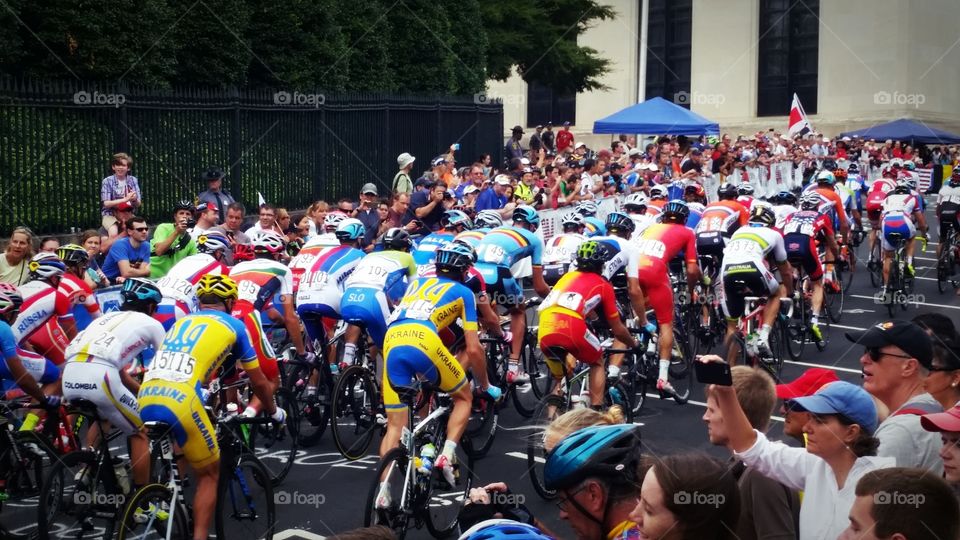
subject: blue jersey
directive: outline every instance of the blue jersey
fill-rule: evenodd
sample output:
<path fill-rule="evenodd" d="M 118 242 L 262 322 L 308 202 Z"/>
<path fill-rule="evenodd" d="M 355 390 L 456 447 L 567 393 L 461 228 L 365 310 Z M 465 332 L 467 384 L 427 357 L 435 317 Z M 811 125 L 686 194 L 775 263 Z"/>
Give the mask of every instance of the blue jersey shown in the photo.
<path fill-rule="evenodd" d="M 688 203 L 688 207 L 690 211 L 688 218 L 686 222 L 686 227 L 695 230 L 700 221 L 705 209 L 704 205 L 695 202 L 693 203 Z"/>
<path fill-rule="evenodd" d="M 667 191 L 668 201 L 679 200 L 683 200 L 684 192 L 686 185 L 683 180 L 675 180 L 666 185 Z"/>
<path fill-rule="evenodd" d="M 389 321 L 390 325 L 413 322 L 422 324 L 432 329 L 435 333 L 451 325 L 460 318 L 463 330 L 477 330 L 477 322 L 476 301 L 473 291 L 460 282 L 445 277 L 440 276 L 415 278 L 409 285 L 401 301 L 395 309 Z"/>
<path fill-rule="evenodd" d="M 450 242 L 455 238 L 455 234 L 451 233 L 438 231 L 427 236 L 422 239 L 412 254 L 415 263 L 419 266 L 434 263 L 435 251 L 446 243 Z"/>
<path fill-rule="evenodd" d="M 531 257 L 533 266 L 541 266 L 544 247 L 543 241 L 531 231 L 514 226 L 501 226 L 490 231 L 480 242 L 477 248 L 478 262 L 482 264 L 490 264 L 508 268 L 527 257 Z"/>
<path fill-rule="evenodd" d="M 592 217 L 584 217 L 584 233 L 586 237 L 604 236 L 607 234 L 607 230 L 603 221 L 596 217 L 590 216 Z"/>
<path fill-rule="evenodd" d="M 480 242 L 483 238 L 491 229 L 489 228 L 474 229 L 476 230 L 465 231 L 456 235 L 455 239 L 463 242 L 469 245 L 476 250 L 478 247 Z"/>
<path fill-rule="evenodd" d="M 0 321 L 0 351 L 3 357 L 0 361 L 17 356 L 17 342 L 13 334 L 13 332 L 9 324 L 3 321 Z"/>

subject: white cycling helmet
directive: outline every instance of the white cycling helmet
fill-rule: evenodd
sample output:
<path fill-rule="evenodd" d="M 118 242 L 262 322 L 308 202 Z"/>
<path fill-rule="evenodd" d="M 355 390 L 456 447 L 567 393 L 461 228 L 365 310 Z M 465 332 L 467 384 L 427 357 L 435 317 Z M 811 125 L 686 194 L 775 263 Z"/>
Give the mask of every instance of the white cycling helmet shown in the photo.
<path fill-rule="evenodd" d="M 475 225 L 479 228 L 495 228 L 503 225 L 503 220 L 498 211 L 492 210 L 483 210 L 476 214 L 474 221 Z"/>
<path fill-rule="evenodd" d="M 255 231 L 251 239 L 251 244 L 256 254 L 264 253 L 275 254 L 282 251 L 285 245 L 285 239 L 278 233 L 271 230 L 260 230 Z"/>
<path fill-rule="evenodd" d="M 329 212 L 324 219 L 323 228 L 325 232 L 335 232 L 340 223 L 341 223 L 347 218 L 346 214 L 339 212 Z"/>
<path fill-rule="evenodd" d="M 656 200 L 667 199 L 668 195 L 668 191 L 666 187 L 662 185 L 656 185 L 650 188 L 650 200 Z"/>
<path fill-rule="evenodd" d="M 626 197 L 623 204 L 624 209 L 628 211 L 633 210 L 643 212 L 648 204 L 648 198 L 644 193 L 638 192 L 639 193 L 634 193 Z"/>

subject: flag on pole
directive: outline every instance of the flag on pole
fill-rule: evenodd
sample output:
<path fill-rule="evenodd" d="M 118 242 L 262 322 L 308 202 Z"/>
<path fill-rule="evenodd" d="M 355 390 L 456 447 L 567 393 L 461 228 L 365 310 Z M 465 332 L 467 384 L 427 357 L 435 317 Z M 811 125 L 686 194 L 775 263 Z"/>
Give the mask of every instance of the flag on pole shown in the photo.
<path fill-rule="evenodd" d="M 794 92 L 789 117 L 788 133 L 791 138 L 795 138 L 806 134 L 812 132 L 812 127 L 800 102 L 798 96 Z"/>
<path fill-rule="evenodd" d="M 265 199 L 259 191 L 257 192 L 258 198 L 258 207 L 261 206 L 266 205 L 267 203 Z"/>

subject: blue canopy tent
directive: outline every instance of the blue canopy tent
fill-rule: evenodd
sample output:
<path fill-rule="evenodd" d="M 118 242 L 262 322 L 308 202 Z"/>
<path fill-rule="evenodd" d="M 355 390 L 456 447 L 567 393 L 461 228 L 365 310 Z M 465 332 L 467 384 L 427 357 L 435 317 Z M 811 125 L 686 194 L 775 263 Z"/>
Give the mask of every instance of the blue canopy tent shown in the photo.
<path fill-rule="evenodd" d="M 889 122 L 876 125 L 863 129 L 841 133 L 841 136 L 851 137 L 858 136 L 864 139 L 908 141 L 912 144 L 960 144 L 960 136 L 955 134 L 931 127 L 921 122 L 907 119 L 899 119 Z"/>
<path fill-rule="evenodd" d="M 719 125 L 695 113 L 659 97 L 656 97 L 629 107 L 600 120 L 594 122 L 593 134 L 620 134 L 627 133 L 669 135 L 684 135 L 693 136 L 713 134 L 719 134 Z"/>

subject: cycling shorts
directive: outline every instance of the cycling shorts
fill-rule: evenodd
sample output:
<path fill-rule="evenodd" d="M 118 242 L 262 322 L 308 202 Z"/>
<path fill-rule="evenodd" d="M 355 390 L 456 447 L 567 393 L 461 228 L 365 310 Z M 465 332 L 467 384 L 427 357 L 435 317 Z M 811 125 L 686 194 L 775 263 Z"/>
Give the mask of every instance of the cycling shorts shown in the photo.
<path fill-rule="evenodd" d="M 474 266 L 481 274 L 486 285 L 486 289 L 491 302 L 508 307 L 512 307 L 520 305 L 524 300 L 523 290 L 519 283 L 513 276 L 510 268 L 488 263 L 478 263 Z"/>
<path fill-rule="evenodd" d="M 600 340 L 588 328 L 583 318 L 573 311 L 564 308 L 552 307 L 541 312 L 539 319 L 538 339 L 540 348 L 544 355 L 551 373 L 556 378 L 562 378 L 565 373 L 566 356 L 557 354 L 561 350 L 590 365 L 599 365 L 602 361 L 602 351 Z"/>
<path fill-rule="evenodd" d="M 725 240 L 721 232 L 704 232 L 697 236 L 697 253 L 700 265 L 705 275 L 714 279 L 719 271 L 720 265 L 722 261 L 725 244 Z"/>
<path fill-rule="evenodd" d="M 387 320 L 391 313 L 386 295 L 380 288 L 364 287 L 349 287 L 344 291 L 343 300 L 341 304 L 341 315 L 346 322 L 366 329 L 367 333 L 381 349 L 384 344 L 384 339 L 387 328 Z"/>
<path fill-rule="evenodd" d="M 235 306 L 235 310 L 240 310 L 236 317 L 243 322 L 249 336 L 251 344 L 256 354 L 260 369 L 268 380 L 276 380 L 279 376 L 279 369 L 275 352 L 263 331 L 263 327 L 259 311 L 255 310 L 251 304 Z"/>
<path fill-rule="evenodd" d="M 672 324 L 674 308 L 673 292 L 669 275 L 665 264 L 659 260 L 653 260 L 650 265 L 640 267 L 638 275 L 639 284 L 645 296 L 648 308 L 653 308 L 658 324 Z"/>
<path fill-rule="evenodd" d="M 296 297 L 296 305 L 298 313 L 304 311 L 317 313 L 327 317 L 340 318 L 340 306 L 342 299 L 342 293 L 338 286 L 328 286 L 318 289 L 311 289 L 305 290 L 301 288 Z"/>
<path fill-rule="evenodd" d="M 949 233 L 950 230 L 959 230 L 957 218 L 960 207 L 955 203 L 943 203 L 940 208 L 939 223 L 939 229 L 938 234 L 941 239 L 945 238 Z"/>
<path fill-rule="evenodd" d="M 543 273 L 545 282 L 552 287 L 558 282 L 561 277 L 569 271 L 570 263 L 551 263 L 543 265 Z"/>
<path fill-rule="evenodd" d="M 892 241 L 891 234 L 900 234 L 904 239 L 909 240 L 913 238 L 916 232 L 916 229 L 913 223 L 909 218 L 902 214 L 893 213 L 883 216 L 881 229 L 882 231 L 882 246 L 883 250 L 891 252 L 895 250 L 895 243 Z"/>
<path fill-rule="evenodd" d="M 36 353 L 24 350 L 17 347 L 17 355 L 20 359 L 25 369 L 38 384 L 46 384 L 56 382 L 60 379 L 61 370 L 54 362 Z M 16 382 L 6 363 L 6 359 L 0 359 L 0 380 L 5 380 Z"/>
<path fill-rule="evenodd" d="M 722 289 L 718 292 L 724 314 L 728 320 L 736 320 L 744 315 L 745 307 L 745 297 L 749 296 L 764 297 L 770 297 L 778 290 L 780 285 L 775 276 L 762 263 L 752 262 L 746 262 L 724 266 L 722 270 Z"/>
<path fill-rule="evenodd" d="M 333 331 L 336 321 L 341 319 L 340 309 L 341 297 L 338 289 L 335 295 L 330 295 L 327 299 L 326 303 L 309 304 L 298 303 L 297 308 L 297 314 L 303 323 L 306 331 L 311 340 L 324 340 Z"/>
<path fill-rule="evenodd" d="M 63 364 L 65 360 L 65 351 L 69 343 L 66 335 L 59 323 L 56 317 L 52 317 L 40 328 L 28 337 L 27 341 L 35 350 L 38 354 L 53 361 L 54 364 L 58 366 Z"/>
<path fill-rule="evenodd" d="M 800 233 L 789 233 L 783 238 L 789 261 L 795 265 L 801 266 L 808 276 L 813 280 L 817 280 L 821 278 L 823 274 L 823 266 L 820 260 L 816 242 L 811 236 Z"/>
<path fill-rule="evenodd" d="M 162 324 L 165 331 L 169 331 L 177 320 L 191 313 L 190 307 L 188 303 L 174 298 L 164 297 L 158 306 L 153 318 Z"/>
<path fill-rule="evenodd" d="M 129 436 L 138 432 L 142 426 L 136 396 L 122 383 L 119 371 L 116 366 L 93 359 L 86 361 L 75 361 L 71 359 L 65 365 L 63 372 L 63 398 L 68 401 L 82 399 L 89 401 L 96 405 L 98 414 Z"/>
<path fill-rule="evenodd" d="M 452 393 L 460 389 L 466 382 L 465 372 L 457 359 L 447 348 L 433 329 L 423 324 L 415 322 L 401 322 L 390 327 L 386 332 L 383 355 L 384 359 L 383 395 L 385 408 L 389 411 L 402 411 L 407 410 L 393 387 L 411 386 L 418 375 L 426 376 L 441 392 Z"/>
<path fill-rule="evenodd" d="M 183 383 L 154 379 L 143 383 L 138 394 L 138 404 L 140 408 L 140 417 L 143 422 L 162 422 L 169 425 L 175 441 L 182 448 L 184 455 L 193 468 L 204 467 L 218 461 L 220 454 L 214 427 L 204 408 L 204 404 L 199 391 L 201 385 L 193 386 Z"/>

